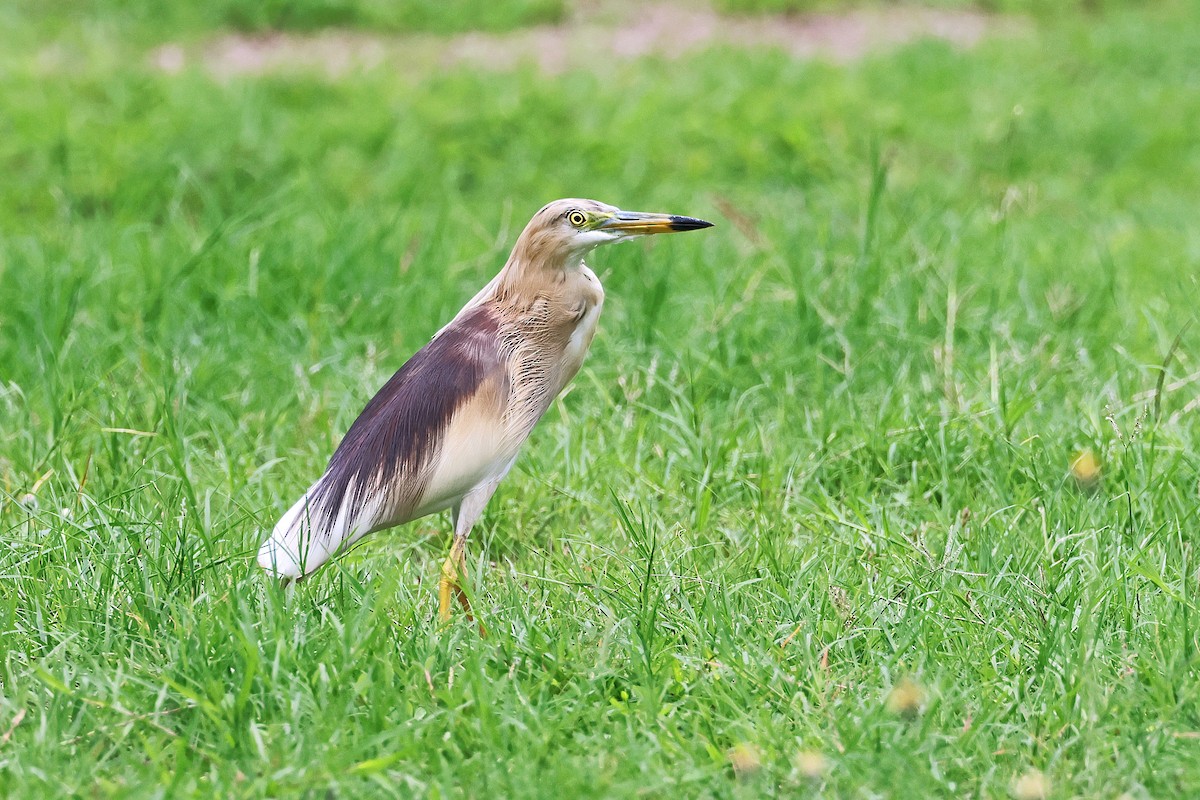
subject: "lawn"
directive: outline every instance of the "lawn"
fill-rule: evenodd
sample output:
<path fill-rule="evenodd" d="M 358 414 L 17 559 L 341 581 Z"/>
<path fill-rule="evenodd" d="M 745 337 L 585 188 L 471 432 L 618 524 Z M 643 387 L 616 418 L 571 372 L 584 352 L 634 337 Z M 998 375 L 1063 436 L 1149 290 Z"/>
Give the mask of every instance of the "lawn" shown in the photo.
<path fill-rule="evenodd" d="M 190 55 L 180 70 L 159 69 L 154 48 L 178 41 L 192 55 L 231 29 L 344 25 L 427 40 L 462 26 L 403 2 L 183 3 L 159 16 L 143 1 L 19 3 L 0 11 L 0 795 L 19 797 L 546 797 L 1160 798 L 1200 796 L 1199 554 L 1200 380 L 1200 29 L 1196 2 L 1086 3 L 1000 20 L 975 48 L 926 39 L 839 65 L 726 42 L 683 54 L 575 63 L 564 71 L 444 63 L 428 54 L 338 74 L 300 68 L 216 75 Z M 449 521 L 435 517 L 389 532 L 285 591 L 253 565 L 263 534 L 311 481 L 370 395 L 499 269 L 524 221 L 545 202 L 564 195 L 707 218 L 715 229 L 597 251 L 590 260 L 609 296 L 586 367 L 547 414 L 471 537 L 469 582 L 488 637 L 464 619 L 436 626 L 436 577 L 449 545 Z M 496 31 L 561 19 L 563 4 L 531 1 L 501 9 L 461 0 Z M 788 8 L 755 0 L 721 8 Z"/>

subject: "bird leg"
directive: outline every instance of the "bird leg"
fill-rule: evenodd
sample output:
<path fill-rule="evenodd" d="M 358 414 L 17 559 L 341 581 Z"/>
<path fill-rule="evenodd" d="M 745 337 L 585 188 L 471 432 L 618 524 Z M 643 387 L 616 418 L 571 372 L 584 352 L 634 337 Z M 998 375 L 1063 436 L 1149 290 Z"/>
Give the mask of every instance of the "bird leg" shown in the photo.
<path fill-rule="evenodd" d="M 460 582 L 466 571 L 465 550 L 466 536 L 461 536 L 456 532 L 450 553 L 442 566 L 439 587 L 439 618 L 443 623 L 449 621 L 451 613 L 451 593 L 457 597 L 459 603 L 467 614 L 468 619 L 472 619 L 469 600 Z"/>
<path fill-rule="evenodd" d="M 479 485 L 465 496 L 453 510 L 454 537 L 450 553 L 442 567 L 439 585 L 439 619 L 443 624 L 451 618 L 451 594 L 455 595 L 470 620 L 474 621 L 468 596 L 462 588 L 461 581 L 466 573 L 466 560 L 465 549 L 467 537 L 499 483 L 511 468 L 515 458 L 495 477 Z M 481 636 L 486 636 L 486 631 L 481 621 L 479 625 Z"/>

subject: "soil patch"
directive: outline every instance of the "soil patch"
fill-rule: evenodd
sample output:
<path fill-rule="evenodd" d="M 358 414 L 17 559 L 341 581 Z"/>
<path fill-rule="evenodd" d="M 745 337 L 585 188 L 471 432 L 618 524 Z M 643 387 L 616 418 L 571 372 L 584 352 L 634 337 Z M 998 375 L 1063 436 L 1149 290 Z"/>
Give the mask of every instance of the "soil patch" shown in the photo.
<path fill-rule="evenodd" d="M 176 72 L 195 62 L 220 76 L 315 70 L 336 78 L 354 71 L 392 65 L 403 69 L 415 64 L 449 65 L 466 64 L 495 69 L 509 69 L 521 63 L 533 63 L 549 74 L 576 68 L 601 68 L 615 60 L 630 60 L 648 56 L 675 58 L 697 49 L 714 45 L 776 48 L 799 58 L 821 58 L 843 63 L 858 59 L 869 53 L 922 38 L 938 38 L 966 48 L 973 45 L 998 24 L 998 18 L 977 11 L 906 7 L 870 8 L 841 13 L 794 16 L 726 16 L 709 9 L 669 3 L 635 4 L 603 1 L 577 9 L 561 24 L 538 26 L 502 34 L 469 33 L 448 37 L 424 35 L 383 35 L 346 31 L 327 31 L 309 35 L 279 33 L 260 36 L 227 35 L 191 49 L 174 43 L 153 50 L 150 61 L 165 72 Z"/>

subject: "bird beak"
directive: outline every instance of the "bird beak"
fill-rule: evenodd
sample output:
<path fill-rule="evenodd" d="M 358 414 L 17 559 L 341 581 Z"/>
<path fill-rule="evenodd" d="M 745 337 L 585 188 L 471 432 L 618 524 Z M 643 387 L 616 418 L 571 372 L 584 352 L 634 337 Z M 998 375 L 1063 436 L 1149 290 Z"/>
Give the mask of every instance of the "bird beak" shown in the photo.
<path fill-rule="evenodd" d="M 711 227 L 712 223 L 691 217 L 665 214 L 619 211 L 599 226 L 597 230 L 617 232 L 624 235 L 631 236 L 696 230 Z"/>

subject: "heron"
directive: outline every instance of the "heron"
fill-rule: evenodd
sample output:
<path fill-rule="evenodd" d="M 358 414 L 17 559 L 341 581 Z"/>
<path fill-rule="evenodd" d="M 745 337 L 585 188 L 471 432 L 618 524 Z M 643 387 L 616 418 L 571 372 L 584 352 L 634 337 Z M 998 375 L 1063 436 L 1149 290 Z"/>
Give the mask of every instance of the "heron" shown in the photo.
<path fill-rule="evenodd" d="M 322 474 L 284 514 L 258 552 L 258 565 L 284 581 L 303 579 L 366 536 L 450 508 L 454 538 L 439 577 L 439 620 L 450 620 L 452 595 L 470 616 L 470 604 L 462 585 L 468 536 L 539 419 L 578 372 L 593 339 L 605 297 L 601 282 L 583 260 L 597 246 L 653 234 L 707 229 L 712 223 L 686 216 L 625 211 L 592 199 L 561 199 L 542 207 L 523 229 L 501 271 L 387 381 L 351 425 Z"/>

